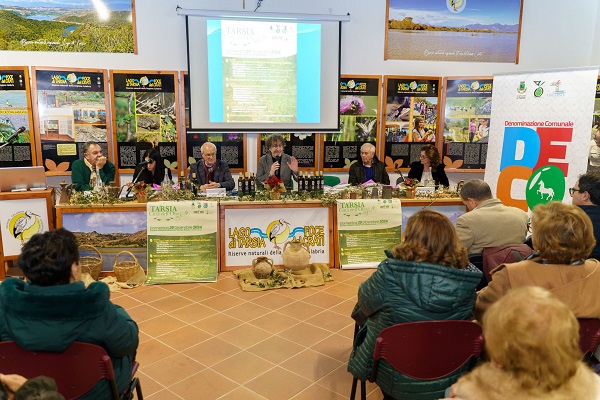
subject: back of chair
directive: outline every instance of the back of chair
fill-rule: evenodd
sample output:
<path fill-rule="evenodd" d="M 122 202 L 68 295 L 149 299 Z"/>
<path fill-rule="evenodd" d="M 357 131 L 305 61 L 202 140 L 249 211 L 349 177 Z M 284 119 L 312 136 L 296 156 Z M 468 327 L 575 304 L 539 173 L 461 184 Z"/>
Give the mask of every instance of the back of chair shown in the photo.
<path fill-rule="evenodd" d="M 332 187 L 340 183 L 341 181 L 339 177 L 332 175 L 324 175 L 323 180 L 324 178 L 324 185 Z"/>
<path fill-rule="evenodd" d="M 578 319 L 579 325 L 580 340 L 579 344 L 584 359 L 594 353 L 600 342 L 600 319 L 585 319 L 582 318 Z"/>
<path fill-rule="evenodd" d="M 42 375 L 53 378 L 56 382 L 59 391 L 67 400 L 78 398 L 94 387 L 101 379 L 105 378 L 109 380 L 114 400 L 119 398 L 113 368 L 110 358 L 102 347 L 87 343 L 75 342 L 62 353 L 42 352 L 24 350 L 12 341 L 0 342 L 0 365 L 4 374 L 18 374 L 30 378 Z"/>
<path fill-rule="evenodd" d="M 377 366 L 380 359 L 384 359 L 397 371 L 412 378 L 420 380 L 433 380 L 442 378 L 451 374 L 468 362 L 480 356 L 484 341 L 481 327 L 474 322 L 459 320 L 450 320 L 446 321 L 427 321 L 397 324 L 382 330 L 376 342 L 374 353 L 375 363 L 370 381 L 376 381 Z"/>

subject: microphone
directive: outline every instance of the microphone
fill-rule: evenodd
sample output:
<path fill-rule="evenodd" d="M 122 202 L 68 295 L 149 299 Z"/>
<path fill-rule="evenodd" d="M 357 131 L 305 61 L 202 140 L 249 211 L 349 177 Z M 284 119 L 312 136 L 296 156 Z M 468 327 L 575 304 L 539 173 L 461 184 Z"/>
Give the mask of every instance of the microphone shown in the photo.
<path fill-rule="evenodd" d="M 276 162 L 280 163 L 278 168 L 275 172 L 276 175 L 279 179 L 280 175 L 281 165 L 281 161 L 282 157 L 280 156 L 276 156 L 278 157 L 275 157 Z"/>
<path fill-rule="evenodd" d="M 399 177 L 396 183 L 397 184 L 404 182 L 405 179 L 400 169 L 400 168 L 397 163 L 394 163 L 395 168 L 398 173 L 400 174 L 400 179 Z"/>
<path fill-rule="evenodd" d="M 141 166 L 149 164 L 150 162 L 149 160 L 145 160 L 141 162 L 137 165 L 143 165 Z"/>

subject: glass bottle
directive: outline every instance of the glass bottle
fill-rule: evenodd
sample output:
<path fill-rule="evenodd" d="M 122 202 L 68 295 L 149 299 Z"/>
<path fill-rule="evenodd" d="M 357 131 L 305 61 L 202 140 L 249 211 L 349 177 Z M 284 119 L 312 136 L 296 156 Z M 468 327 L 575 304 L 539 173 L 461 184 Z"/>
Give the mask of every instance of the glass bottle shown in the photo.
<path fill-rule="evenodd" d="M 195 171 L 194 173 L 192 173 L 191 181 L 189 182 L 189 186 L 195 197 L 197 194 L 197 186 L 196 181 L 197 183 L 196 175 Z"/>
<path fill-rule="evenodd" d="M 186 188 L 186 183 L 185 172 L 183 171 L 181 171 L 179 181 L 179 186 L 180 190 L 185 190 Z"/>
<path fill-rule="evenodd" d="M 243 172 L 239 172 L 238 181 L 238 194 L 239 196 L 243 196 L 244 194 L 244 179 Z"/>
<path fill-rule="evenodd" d="M 103 192 L 104 189 L 104 185 L 101 178 L 99 168 L 96 168 L 96 177 L 94 187 L 94 192 L 100 193 Z"/>
<path fill-rule="evenodd" d="M 249 193 L 251 196 L 255 195 L 256 189 L 256 184 L 255 180 L 254 173 L 251 173 L 250 179 L 248 183 L 249 185 Z"/>

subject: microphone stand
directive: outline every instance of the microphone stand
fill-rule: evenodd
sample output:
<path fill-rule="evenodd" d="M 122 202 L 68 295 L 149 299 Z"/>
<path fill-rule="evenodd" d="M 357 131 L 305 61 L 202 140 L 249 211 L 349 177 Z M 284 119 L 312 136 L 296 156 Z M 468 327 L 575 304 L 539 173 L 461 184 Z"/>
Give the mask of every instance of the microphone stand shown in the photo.
<path fill-rule="evenodd" d="M 128 198 L 131 192 L 133 185 L 136 183 L 140 176 L 142 172 L 146 167 L 147 166 L 143 166 L 138 173 L 134 178 L 126 193 L 125 197 Z"/>

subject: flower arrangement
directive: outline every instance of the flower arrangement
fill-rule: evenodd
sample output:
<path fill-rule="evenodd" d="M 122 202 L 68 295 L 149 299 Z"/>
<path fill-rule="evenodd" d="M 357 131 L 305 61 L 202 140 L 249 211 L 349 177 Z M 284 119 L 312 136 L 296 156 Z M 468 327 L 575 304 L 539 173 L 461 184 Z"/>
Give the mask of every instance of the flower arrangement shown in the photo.
<path fill-rule="evenodd" d="M 271 176 L 267 181 L 263 182 L 264 188 L 270 192 L 273 193 L 277 193 L 286 192 L 286 189 L 284 184 L 283 181 L 275 176 Z"/>
<path fill-rule="evenodd" d="M 405 178 L 405 180 L 401 184 L 407 188 L 413 189 L 417 187 L 420 181 L 414 178 Z"/>
<path fill-rule="evenodd" d="M 136 194 L 144 193 L 147 194 L 153 190 L 153 189 L 152 185 L 147 184 L 144 182 L 136 182 L 132 187 L 132 191 Z"/>

